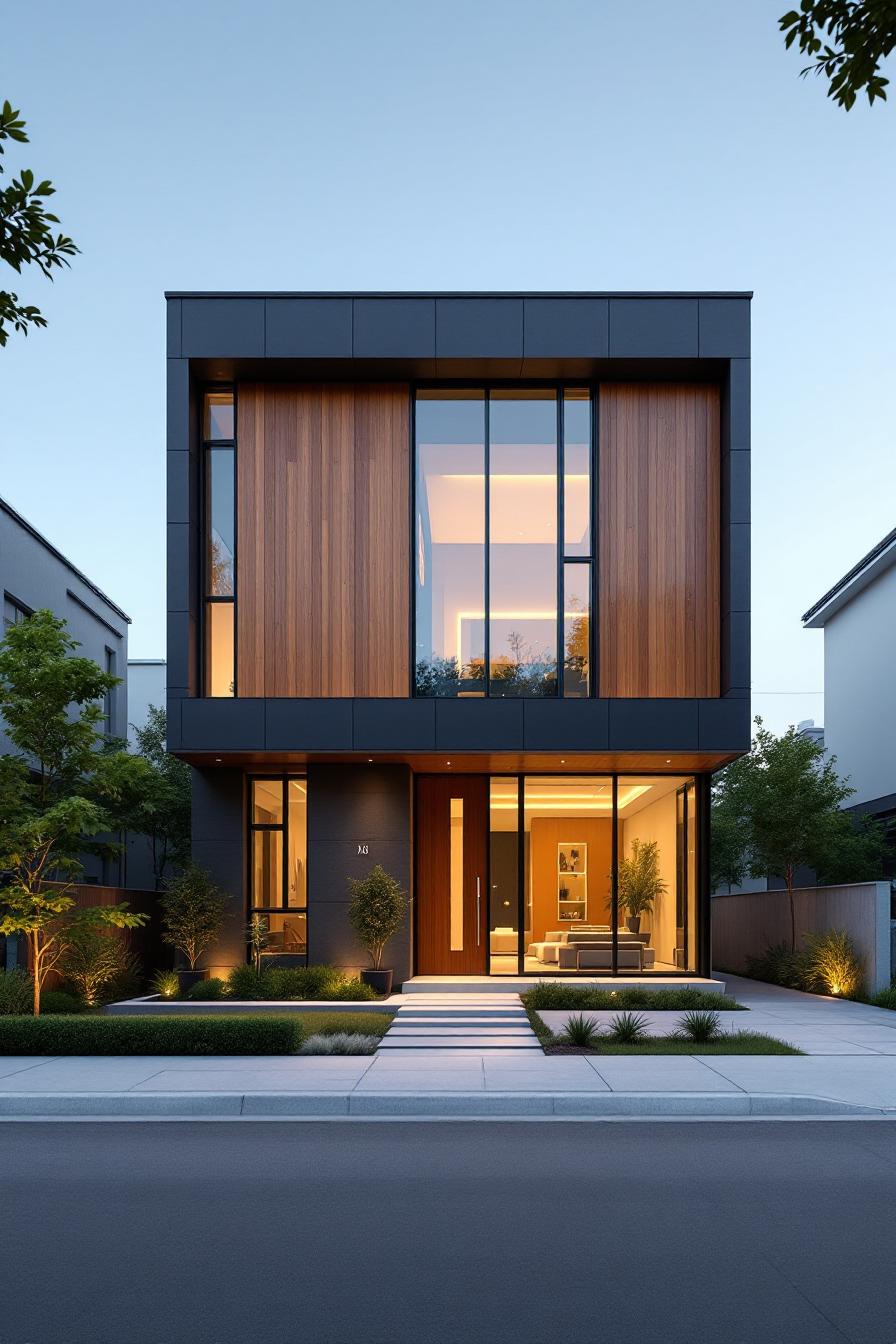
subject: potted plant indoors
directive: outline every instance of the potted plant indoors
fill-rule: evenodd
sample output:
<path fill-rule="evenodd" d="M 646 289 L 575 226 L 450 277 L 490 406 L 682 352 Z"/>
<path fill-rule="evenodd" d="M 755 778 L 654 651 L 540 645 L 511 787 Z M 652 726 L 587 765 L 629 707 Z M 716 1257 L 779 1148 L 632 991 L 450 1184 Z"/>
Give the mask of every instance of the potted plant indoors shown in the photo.
<path fill-rule="evenodd" d="M 398 882 L 376 864 L 362 879 L 349 879 L 352 898 L 348 913 L 350 922 L 360 943 L 371 956 L 372 968 L 362 971 L 360 979 L 379 993 L 388 995 L 392 990 L 393 970 L 381 968 L 385 944 L 399 930 L 405 917 L 406 897 Z"/>
<path fill-rule="evenodd" d="M 631 843 L 630 857 L 621 859 L 618 868 L 618 906 L 627 912 L 626 927 L 630 932 L 639 933 L 642 914 L 652 911 L 655 900 L 667 890 L 667 885 L 660 875 L 659 866 L 659 845 L 657 841 L 642 841 L 636 838 Z"/>
<path fill-rule="evenodd" d="M 182 954 L 188 964 L 188 969 L 177 969 L 182 994 L 207 977 L 207 969 L 197 969 L 196 964 L 203 952 L 219 938 L 230 900 L 216 885 L 205 870 L 191 865 L 179 876 L 168 882 L 159 903 L 162 911 L 163 940 Z"/>

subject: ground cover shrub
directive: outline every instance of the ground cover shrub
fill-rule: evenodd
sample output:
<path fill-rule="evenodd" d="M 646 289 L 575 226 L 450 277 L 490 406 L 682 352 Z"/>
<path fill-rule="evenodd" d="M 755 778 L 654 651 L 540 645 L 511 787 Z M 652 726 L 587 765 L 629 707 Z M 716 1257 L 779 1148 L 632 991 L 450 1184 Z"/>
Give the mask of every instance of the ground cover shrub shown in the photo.
<path fill-rule="evenodd" d="M 768 946 L 760 956 L 746 958 L 746 974 L 753 979 L 811 993 L 820 993 L 849 998 L 856 997 L 861 991 L 865 971 L 863 959 L 859 956 L 849 935 L 845 930 L 832 929 L 819 934 L 805 934 L 804 946 L 794 951 L 785 943 Z"/>
<path fill-rule="evenodd" d="M 228 992 L 228 984 L 223 978 L 211 977 L 195 984 L 188 990 L 185 996 L 189 1001 L 211 1001 L 220 1000 L 226 997 Z"/>
<path fill-rule="evenodd" d="M 557 1038 L 561 1044 L 587 1048 L 593 1048 L 597 1046 L 601 1034 L 595 1019 L 579 1014 L 572 1014 L 568 1020 L 564 1028 Z"/>
<path fill-rule="evenodd" d="M 806 947 L 803 957 L 805 986 L 831 995 L 849 998 L 855 997 L 862 988 L 865 970 L 863 958 L 859 956 L 849 935 L 845 930 L 833 929 L 820 934 L 806 934 Z"/>
<path fill-rule="evenodd" d="M 678 1038 L 697 1043 L 705 1043 L 718 1039 L 722 1034 L 719 1014 L 715 1011 L 692 1010 L 684 1015 L 675 1034 Z"/>
<path fill-rule="evenodd" d="M 612 1018 L 608 1027 L 608 1040 L 618 1044 L 635 1044 L 646 1038 L 648 1034 L 648 1021 L 642 1014 L 629 1011 L 623 1011 Z"/>
<path fill-rule="evenodd" d="M 8 971 L 0 972 L 0 1016 L 9 1015 L 30 1014 L 33 1010 L 33 981 L 31 976 L 21 968 L 14 968 Z"/>
<path fill-rule="evenodd" d="M 258 1001 L 374 1001 L 379 997 L 374 990 L 357 979 L 350 978 L 336 968 L 325 965 L 305 967 L 272 967 L 258 973 L 253 965 L 237 966 L 231 971 L 226 982 L 207 980 L 200 982 L 189 991 L 187 996 L 192 1002 L 227 997 L 235 1000 Z"/>
<path fill-rule="evenodd" d="M 299 1050 L 299 1055 L 370 1055 L 376 1052 L 381 1037 L 377 1035 L 366 1035 L 344 1031 L 330 1034 L 312 1034 L 304 1041 Z"/>
<path fill-rule="evenodd" d="M 63 989 L 52 989 L 43 991 L 41 998 L 41 1014 L 74 1014 L 86 1011 L 87 1005 L 77 996 Z"/>
<path fill-rule="evenodd" d="M 541 981 L 521 996 L 524 1007 L 539 1010 L 565 1009 L 577 1011 L 617 1009 L 685 1011 L 691 1009 L 722 1010 L 745 1010 L 735 999 L 727 995 L 688 988 L 655 990 L 648 987 L 633 986 L 612 990 L 576 986 L 558 981 Z"/>
<path fill-rule="evenodd" d="M 163 998 L 174 998 L 179 994 L 180 982 L 177 973 L 171 969 L 157 972 L 153 980 L 153 989 Z"/>
<path fill-rule="evenodd" d="M 382 1037 L 388 1029 L 394 1017 L 394 1013 L 376 1012 L 330 1012 L 313 1010 L 304 1012 L 300 1011 L 292 1013 L 298 1020 L 304 1039 L 311 1035 L 328 1035 L 349 1033 Z"/>
<path fill-rule="evenodd" d="M 804 1052 L 777 1039 L 760 1033 L 745 1032 L 723 1034 L 715 1040 L 703 1043 L 699 1043 L 667 1037 L 651 1037 L 633 1044 L 622 1044 L 608 1041 L 606 1037 L 602 1038 L 599 1050 L 600 1054 L 637 1056 L 672 1055 L 718 1055 L 722 1056 L 739 1055 L 802 1055 Z"/>
<path fill-rule="evenodd" d="M 280 1055 L 295 1054 L 306 1034 L 302 1023 L 287 1015 L 219 1015 L 167 1017 L 149 1016 L 98 1016 L 85 1014 L 76 1016 L 0 1017 L 0 1055 Z"/>
<path fill-rule="evenodd" d="M 896 1010 L 896 986 L 892 986 L 874 994 L 868 1001 L 872 1005 L 887 1009 Z"/>

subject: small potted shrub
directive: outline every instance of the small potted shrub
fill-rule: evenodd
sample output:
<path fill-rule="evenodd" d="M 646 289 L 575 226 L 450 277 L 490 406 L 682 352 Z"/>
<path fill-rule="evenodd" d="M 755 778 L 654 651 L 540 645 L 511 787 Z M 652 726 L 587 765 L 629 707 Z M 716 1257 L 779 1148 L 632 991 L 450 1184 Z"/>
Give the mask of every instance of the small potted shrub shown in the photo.
<path fill-rule="evenodd" d="M 191 865 L 179 876 L 168 883 L 160 901 L 163 929 L 162 939 L 182 954 L 188 964 L 188 969 L 178 969 L 181 995 L 208 976 L 207 969 L 197 969 L 196 963 L 207 948 L 218 940 L 230 902 L 226 894 L 217 887 L 207 872 Z"/>
<path fill-rule="evenodd" d="M 352 898 L 349 910 L 349 919 L 359 941 L 371 956 L 372 968 L 362 971 L 360 979 L 379 993 L 387 996 L 392 990 L 393 969 L 382 969 L 382 959 L 386 943 L 399 930 L 405 917 L 406 897 L 398 882 L 376 864 L 366 876 L 360 879 L 349 879 Z"/>
<path fill-rule="evenodd" d="M 618 897 L 619 907 L 627 912 L 626 924 L 628 931 L 635 933 L 640 932 L 640 919 L 642 914 L 652 911 L 655 900 L 667 890 L 667 885 L 660 875 L 659 866 L 659 846 L 657 841 L 642 841 L 636 838 L 631 841 L 631 857 L 620 860 L 618 871 Z"/>

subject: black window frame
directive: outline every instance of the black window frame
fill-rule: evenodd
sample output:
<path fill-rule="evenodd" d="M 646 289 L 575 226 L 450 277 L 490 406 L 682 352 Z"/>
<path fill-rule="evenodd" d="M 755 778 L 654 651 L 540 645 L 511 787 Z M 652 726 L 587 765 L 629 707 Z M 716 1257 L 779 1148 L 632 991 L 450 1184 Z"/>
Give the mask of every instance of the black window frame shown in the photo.
<path fill-rule="evenodd" d="M 309 964 L 309 887 L 307 837 L 306 828 L 305 877 L 305 907 L 288 906 L 289 814 L 289 782 L 302 779 L 306 790 L 306 827 L 308 778 L 307 773 L 264 771 L 247 775 L 246 808 L 247 841 L 246 850 L 247 875 L 246 880 L 247 904 L 247 923 L 253 914 L 274 915 L 305 915 L 305 965 Z M 254 899 L 254 836 L 256 832 L 279 832 L 281 836 L 281 872 L 280 876 L 281 904 L 277 906 L 255 904 Z M 254 821 L 254 786 L 257 782 L 280 783 L 282 790 L 282 820 L 278 823 L 263 823 Z"/>
<path fill-rule="evenodd" d="M 199 499 L 199 528 L 201 543 L 200 576 L 200 638 L 199 645 L 201 694 L 205 697 L 219 699 L 237 698 L 238 692 L 237 608 L 238 590 L 237 481 L 237 385 L 229 383 L 214 383 L 203 386 L 199 400 L 201 469 L 201 487 Z M 223 449 L 232 452 L 234 517 L 233 522 L 233 574 L 231 595 L 216 595 L 211 592 L 209 557 L 209 529 L 211 525 L 209 502 L 210 470 L 211 452 Z M 213 605 L 230 605 L 233 623 L 233 688 L 231 696 L 211 696 L 211 669 L 209 663 L 209 629 L 208 610 Z M 206 436 L 206 409 L 208 396 L 225 392 L 231 396 L 233 408 L 233 437 L 229 439 L 214 439 Z"/>
<path fill-rule="evenodd" d="M 459 379 L 413 383 L 410 388 L 410 548 L 410 625 L 409 694 L 413 699 L 458 698 L 425 696 L 417 690 L 417 548 L 417 477 L 418 473 L 416 411 L 418 394 L 468 390 L 484 397 L 484 691 L 481 699 L 593 699 L 599 696 L 598 675 L 599 645 L 597 611 L 598 585 L 598 479 L 599 457 L 598 432 L 598 385 L 589 379 L 481 381 Z M 556 438 L 557 531 L 556 552 L 557 631 L 556 636 L 556 686 L 553 694 L 539 697 L 492 694 L 490 592 L 490 409 L 492 392 L 516 391 L 546 391 L 554 393 L 557 419 Z M 589 507 L 589 555 L 565 556 L 564 470 L 565 458 L 565 397 L 570 391 L 587 393 L 589 409 L 590 456 Z M 587 696 L 564 696 L 565 606 L 565 567 L 568 563 L 589 566 L 589 629 L 588 633 L 589 669 Z"/>

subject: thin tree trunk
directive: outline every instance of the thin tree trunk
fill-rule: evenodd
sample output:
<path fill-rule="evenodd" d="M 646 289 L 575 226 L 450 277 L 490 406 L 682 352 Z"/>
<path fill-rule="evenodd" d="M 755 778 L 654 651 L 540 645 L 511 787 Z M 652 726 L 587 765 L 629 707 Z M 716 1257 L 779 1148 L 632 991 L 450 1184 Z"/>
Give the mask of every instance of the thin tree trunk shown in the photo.
<path fill-rule="evenodd" d="M 38 951 L 36 946 L 33 946 L 32 951 L 33 981 L 33 1013 L 36 1018 L 40 1015 L 40 964 Z"/>
<path fill-rule="evenodd" d="M 795 953 L 796 947 L 795 908 L 794 901 L 793 878 L 793 869 L 792 865 L 788 864 L 785 870 L 785 877 L 789 901 L 791 928 L 791 952 Z"/>

